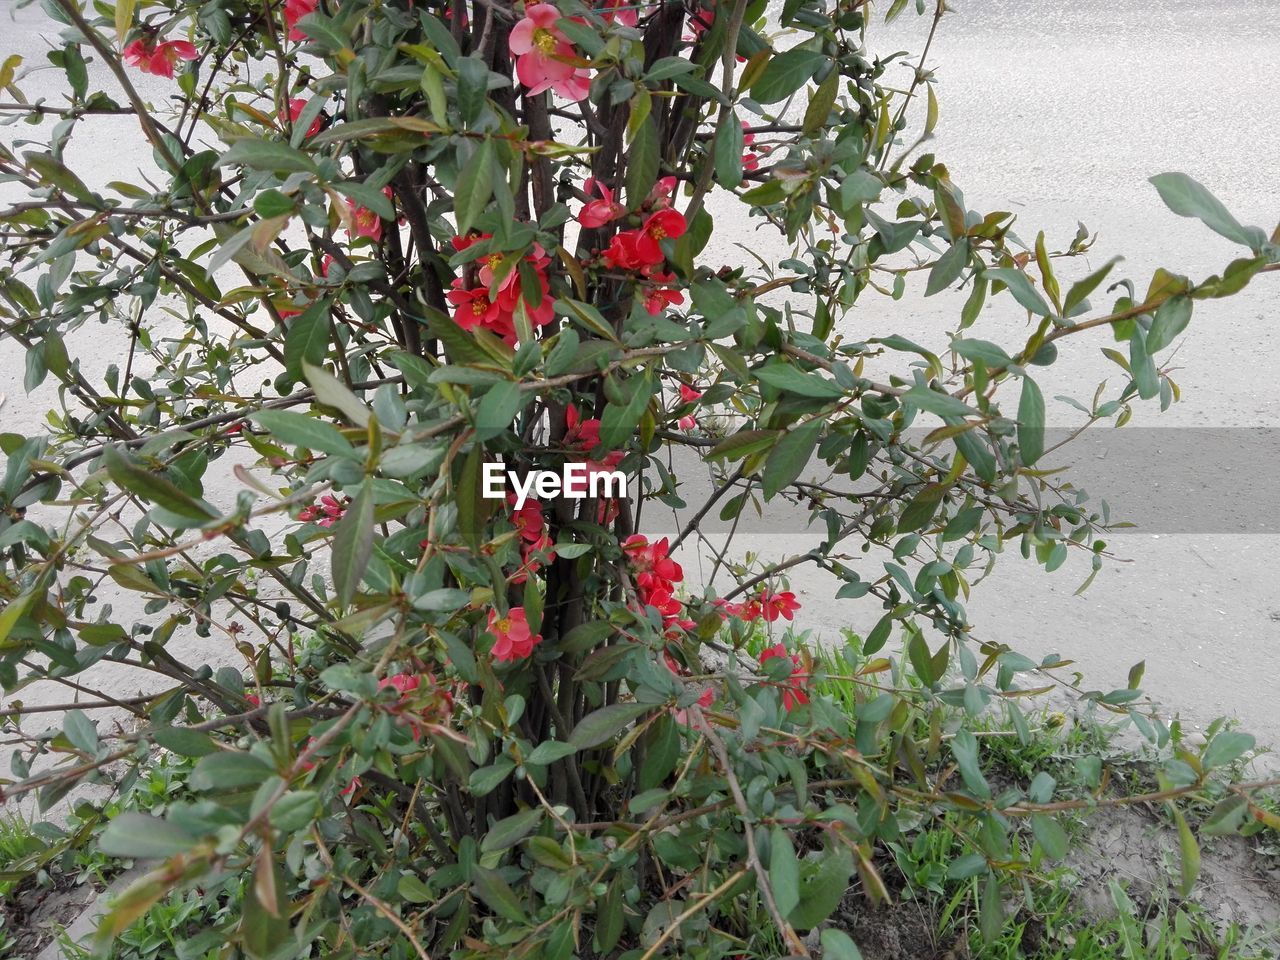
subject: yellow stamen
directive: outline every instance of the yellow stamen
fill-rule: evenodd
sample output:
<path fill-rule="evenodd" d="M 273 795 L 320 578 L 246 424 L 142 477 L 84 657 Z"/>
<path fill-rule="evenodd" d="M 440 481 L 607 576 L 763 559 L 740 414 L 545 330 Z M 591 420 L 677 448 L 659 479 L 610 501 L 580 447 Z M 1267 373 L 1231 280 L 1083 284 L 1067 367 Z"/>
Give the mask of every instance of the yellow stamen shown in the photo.
<path fill-rule="evenodd" d="M 544 55 L 553 53 L 557 45 L 557 38 L 555 34 L 544 28 L 536 28 L 533 34 L 533 44 Z"/>

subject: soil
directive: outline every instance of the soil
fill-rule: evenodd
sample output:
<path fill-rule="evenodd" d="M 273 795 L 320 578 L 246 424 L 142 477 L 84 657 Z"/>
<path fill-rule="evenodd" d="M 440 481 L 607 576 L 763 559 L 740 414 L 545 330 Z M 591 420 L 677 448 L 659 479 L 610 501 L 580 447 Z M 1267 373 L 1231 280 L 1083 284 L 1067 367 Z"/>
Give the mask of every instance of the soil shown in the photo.
<path fill-rule="evenodd" d="M 92 885 L 76 883 L 72 877 L 55 875 L 51 886 L 42 886 L 29 882 L 10 896 L 0 900 L 0 913 L 4 918 L 3 930 L 9 933 L 14 939 L 7 954 L 0 953 L 7 960 L 28 960 L 35 957 L 62 929 L 71 925 L 96 899 L 98 892 Z"/>

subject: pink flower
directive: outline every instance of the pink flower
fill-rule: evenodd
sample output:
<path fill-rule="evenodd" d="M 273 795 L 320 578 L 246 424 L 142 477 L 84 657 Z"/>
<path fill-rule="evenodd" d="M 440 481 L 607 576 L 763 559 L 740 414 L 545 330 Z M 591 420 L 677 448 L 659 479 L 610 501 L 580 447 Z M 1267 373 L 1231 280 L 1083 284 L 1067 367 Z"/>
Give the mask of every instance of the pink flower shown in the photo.
<path fill-rule="evenodd" d="M 123 57 L 126 63 L 139 69 L 143 72 L 173 79 L 178 61 L 193 61 L 199 58 L 199 54 L 194 45 L 187 41 L 165 41 L 150 47 L 145 39 L 135 39 L 124 48 Z"/>
<path fill-rule="evenodd" d="M 766 622 L 775 622 L 780 616 L 788 621 L 793 620 L 795 611 L 800 610 L 800 605 L 796 600 L 793 592 L 788 591 L 779 593 L 762 592 L 759 598 L 761 615 Z"/>
<path fill-rule="evenodd" d="M 284 0 L 284 15 L 285 23 L 288 28 L 288 40 L 293 41 L 306 41 L 309 36 L 296 26 L 301 19 L 316 12 L 319 0 Z"/>
<path fill-rule="evenodd" d="M 516 24 L 509 37 L 510 52 L 517 57 L 516 67 L 517 77 L 526 88 L 526 96 L 537 95 L 549 89 L 569 100 L 577 101 L 585 98 L 589 90 L 590 72 L 573 64 L 576 54 L 573 46 L 556 27 L 561 15 L 558 9 L 550 3 L 537 3 L 526 7 L 525 17 Z"/>
<path fill-rule="evenodd" d="M 606 185 L 592 178 L 588 178 L 584 185 L 584 190 L 589 195 L 597 189 L 602 198 L 588 201 L 578 215 L 578 221 L 584 228 L 597 228 L 625 214 L 625 208 L 615 200 L 613 193 Z"/>
<path fill-rule="evenodd" d="M 685 383 L 681 383 L 679 391 L 682 402 L 687 403 L 693 403 L 702 397 L 702 392 Z"/>
<path fill-rule="evenodd" d="M 527 658 L 542 639 L 540 635 L 532 635 L 527 619 L 526 613 L 523 607 L 512 607 L 506 617 L 499 618 L 496 610 L 490 612 L 487 631 L 495 637 L 492 655 L 495 661 L 505 663 Z"/>
<path fill-rule="evenodd" d="M 376 243 L 380 241 L 382 234 L 382 219 L 377 213 L 370 209 L 356 204 L 353 200 L 348 199 L 347 203 L 355 228 L 355 236 L 360 237 L 368 237 Z M 384 187 L 382 192 L 389 200 L 394 196 L 390 187 Z"/>
<path fill-rule="evenodd" d="M 679 418 L 677 424 L 680 429 L 687 432 L 695 428 L 696 426 L 696 418 L 691 414 Z"/>
<path fill-rule="evenodd" d="M 785 710 L 789 712 L 796 706 L 809 703 L 809 699 L 804 687 L 810 675 L 803 670 L 799 657 L 788 653 L 784 645 L 780 643 L 761 651 L 759 661 L 763 667 L 769 660 L 776 658 L 789 658 L 792 665 L 792 672 L 783 685 L 783 705 Z"/>
<path fill-rule="evenodd" d="M 308 102 L 305 98 L 294 98 L 289 100 L 287 114 L 290 122 L 297 123 Z M 318 114 L 312 121 L 306 133 L 307 138 L 313 136 L 322 129 L 322 119 Z M 285 115 L 283 111 L 281 116 L 282 122 Z"/>

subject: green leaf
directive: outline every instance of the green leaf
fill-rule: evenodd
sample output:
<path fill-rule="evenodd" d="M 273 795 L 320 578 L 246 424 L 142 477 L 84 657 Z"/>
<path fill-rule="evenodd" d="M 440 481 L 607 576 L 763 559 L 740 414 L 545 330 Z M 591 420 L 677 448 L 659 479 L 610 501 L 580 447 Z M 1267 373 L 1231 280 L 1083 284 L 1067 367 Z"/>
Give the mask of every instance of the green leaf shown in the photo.
<path fill-rule="evenodd" d="M 922 411 L 933 413 L 939 416 L 962 417 L 978 413 L 957 398 L 945 393 L 917 384 L 905 393 L 901 399 L 912 404 Z"/>
<path fill-rule="evenodd" d="M 114 14 L 114 23 L 118 44 L 123 47 L 126 36 L 132 25 L 137 0 L 116 0 Z"/>
<path fill-rule="evenodd" d="M 138 812 L 122 812 L 112 819 L 98 840 L 98 849 L 107 856 L 141 859 L 164 858 L 190 850 L 198 840 L 186 831 L 170 822 Z"/>
<path fill-rule="evenodd" d="M 1248 812 L 1248 799 L 1240 794 L 1230 794 L 1217 803 L 1209 815 L 1200 825 L 1201 835 L 1224 836 L 1235 834 L 1240 828 Z"/>
<path fill-rule="evenodd" d="M 252 960 L 275 960 L 284 944 L 290 939 L 289 905 L 286 895 L 285 879 L 281 867 L 267 850 L 257 857 L 253 883 L 246 891 L 240 926 L 241 944 L 246 955 Z"/>
<path fill-rule="evenodd" d="M 1187 326 L 1192 316 L 1193 300 L 1187 295 L 1178 295 L 1167 300 L 1158 308 L 1147 336 L 1146 346 L 1149 353 L 1154 354 L 1168 346 Z"/>
<path fill-rule="evenodd" d="M 1217 734 L 1208 744 L 1202 758 L 1202 764 L 1206 770 L 1227 765 L 1237 760 L 1256 747 L 1256 740 L 1253 735 L 1239 731 L 1225 731 Z"/>
<path fill-rule="evenodd" d="M 990 280 L 1003 282 L 1017 301 L 1033 314 L 1045 317 L 1052 315 L 1048 305 L 1024 273 L 1016 268 L 990 268 L 985 271 L 985 276 Z"/>
<path fill-rule="evenodd" d="M 966 786 L 978 798 L 985 800 L 991 798 L 991 790 L 981 771 L 979 760 L 979 749 L 976 737 L 968 730 L 959 730 L 950 742 L 951 750 Z"/>
<path fill-rule="evenodd" d="M 201 757 L 187 780 L 191 789 L 197 791 L 230 790 L 258 786 L 275 772 L 268 764 L 251 753 L 224 751 Z"/>
<path fill-rule="evenodd" d="M 705 456 L 709 460 L 724 459 L 739 460 L 770 448 L 777 441 L 778 432 L 769 430 L 745 430 L 731 435 L 711 449 Z"/>
<path fill-rule="evenodd" d="M 947 487 L 941 484 L 928 484 L 907 505 L 899 516 L 897 530 L 899 535 L 924 529 L 930 522 L 936 513 Z"/>
<path fill-rule="evenodd" d="M 854 866 L 852 855 L 842 844 L 837 843 L 825 851 L 819 860 L 805 860 L 801 866 L 800 891 L 799 903 L 786 918 L 799 930 L 808 930 L 824 922 L 836 909 L 847 891 Z"/>
<path fill-rule="evenodd" d="M 151 738 L 160 746 L 179 756 L 199 758 L 218 752 L 218 746 L 208 734 L 183 727 L 157 726 L 151 733 Z"/>
<path fill-rule="evenodd" d="M 862 960 L 862 955 L 859 949 L 852 939 L 845 932 L 833 927 L 822 930 L 820 941 L 824 960 Z"/>
<path fill-rule="evenodd" d="M 509 849 L 536 829 L 542 820 L 545 812 L 541 807 L 533 807 L 505 818 L 493 824 L 481 842 L 481 852 L 487 853 Z"/>
<path fill-rule="evenodd" d="M 411 874 L 406 874 L 401 876 L 397 882 L 397 894 L 409 903 L 418 904 L 431 903 L 435 898 L 430 889 L 420 878 Z"/>
<path fill-rule="evenodd" d="M 368 426 L 371 414 L 369 408 L 354 395 L 347 387 L 324 367 L 303 362 L 303 374 L 312 388 L 319 403 L 336 408 L 358 427 Z"/>
<path fill-rule="evenodd" d="M 785 917 L 797 907 L 800 901 L 800 865 L 795 853 L 794 847 L 786 830 L 775 825 L 770 835 L 770 847 L 769 880 L 779 912 Z"/>
<path fill-rule="evenodd" d="M 474 864 L 471 868 L 471 875 L 476 893 L 498 915 L 514 923 L 525 924 L 528 920 L 520 900 L 515 892 L 499 873 Z"/>
<path fill-rule="evenodd" d="M 981 360 L 990 369 L 998 367 L 1007 367 L 1015 361 L 998 345 L 988 341 L 977 339 L 963 338 L 954 340 L 950 346 L 954 352 L 968 360 Z"/>
<path fill-rule="evenodd" d="M 317 167 L 309 156 L 281 141 L 246 138 L 238 141 L 218 159 L 217 166 L 241 166 L 272 172 L 305 173 L 318 173 Z"/>
<path fill-rule="evenodd" d="M 1032 465 L 1044 454 L 1045 406 L 1042 394 L 1038 386 L 1030 377 L 1024 376 L 1018 410 L 1018 438 L 1021 462 L 1028 467 Z"/>
<path fill-rule="evenodd" d="M 1181 862 L 1179 891 L 1183 897 L 1189 896 L 1198 878 L 1201 868 L 1201 853 L 1197 842 L 1181 810 L 1174 807 L 1172 811 L 1178 831 Z"/>
<path fill-rule="evenodd" d="M 556 761 L 577 752 L 577 748 L 570 744 L 557 741 L 545 741 L 537 745 L 525 758 L 526 764 L 545 765 Z"/>
<path fill-rule="evenodd" d="M 839 91 L 839 83 L 842 78 L 841 70 L 831 70 L 811 97 L 806 108 L 802 124 L 802 131 L 807 135 L 812 136 L 818 133 L 826 123 Z"/>
<path fill-rule="evenodd" d="M 382 188 L 358 181 L 346 181 L 333 184 L 334 188 L 340 193 L 350 198 L 359 206 L 370 210 L 383 220 L 392 221 L 396 220 L 396 212 L 393 202 L 384 192 Z"/>
<path fill-rule="evenodd" d="M 331 423 L 293 412 L 269 410 L 253 414 L 250 419 L 262 426 L 275 438 L 285 444 L 302 447 L 312 451 L 338 455 L 354 456 L 355 451 L 353 447 Z"/>
<path fill-rule="evenodd" d="M 733 189 L 741 185 L 743 172 L 742 158 L 744 151 L 744 133 L 736 113 L 731 111 L 722 116 L 716 131 L 714 141 L 715 180 L 722 186 L 728 189 Z"/>
<path fill-rule="evenodd" d="M 1063 312 L 1065 316 L 1071 316 L 1076 307 L 1083 303 L 1092 291 L 1097 288 L 1121 259 L 1119 256 L 1108 261 L 1096 270 L 1072 285 L 1065 300 Z"/>
<path fill-rule="evenodd" d="M 63 731 L 70 743 L 78 749 L 91 756 L 96 754 L 99 744 L 99 740 L 96 728 L 82 711 L 74 709 L 68 711 L 64 719 Z"/>
<path fill-rule="evenodd" d="M 1149 180 L 1156 188 L 1161 198 L 1172 211 L 1180 216 L 1198 219 L 1212 230 L 1227 239 L 1245 246 L 1257 253 L 1267 241 L 1263 231 L 1256 227 L 1241 225 L 1222 203 L 1201 184 L 1192 178 L 1180 172 L 1170 172 L 1153 176 Z"/>
<path fill-rule="evenodd" d="M 962 237 L 951 245 L 932 267 L 927 280 L 925 295 L 931 296 L 948 287 L 959 278 L 970 259 L 970 245 L 967 237 Z"/>
<path fill-rule="evenodd" d="M 476 439 L 482 442 L 497 436 L 510 428 L 514 420 L 525 404 L 525 395 L 518 383 L 510 381 L 501 381 L 490 388 L 481 399 L 476 409 L 475 422 Z"/>
<path fill-rule="evenodd" d="M 467 125 L 475 122 L 484 110 L 490 73 L 484 61 L 477 54 L 459 59 L 456 67 L 457 77 L 457 104 L 462 119 Z"/>
<path fill-rule="evenodd" d="M 374 508 L 372 484 L 366 482 L 361 488 L 355 499 L 335 526 L 331 560 L 332 575 L 340 607 L 346 608 L 353 598 L 371 558 L 374 534 Z"/>
<path fill-rule="evenodd" d="M 824 425 L 823 420 L 815 420 L 785 432 L 771 451 L 765 464 L 762 481 L 764 497 L 769 500 L 796 480 L 807 465 L 815 449 Z"/>
<path fill-rule="evenodd" d="M 587 749 L 599 746 L 621 731 L 634 720 L 656 709 L 651 704 L 621 703 L 604 706 L 586 715 L 573 730 L 569 737 L 569 742 L 578 749 Z"/>
<path fill-rule="evenodd" d="M 471 773 L 468 783 L 471 792 L 477 796 L 485 796 L 507 779 L 515 769 L 515 762 L 510 758 L 502 755 L 493 764 L 477 769 Z"/>
<path fill-rule="evenodd" d="M 322 808 L 318 794 L 313 790 L 298 790 L 286 792 L 270 810 L 270 823 L 279 830 L 287 832 L 294 832 L 307 826 L 321 814 Z"/>
<path fill-rule="evenodd" d="M 762 104 L 771 104 L 789 97 L 802 87 L 828 59 L 824 54 L 806 49 L 794 48 L 773 56 L 750 88 L 751 97 Z"/>
<path fill-rule="evenodd" d="M 838 385 L 815 373 L 805 373 L 793 364 L 781 362 L 767 364 L 755 370 L 754 375 L 759 381 L 783 392 L 809 398 L 829 399 L 844 396 L 844 390 Z"/>
<path fill-rule="evenodd" d="M 610 623 L 603 621 L 591 621 L 572 628 L 560 641 L 558 647 L 563 651 L 569 653 L 581 653 L 595 648 L 616 632 L 616 628 Z"/>
<path fill-rule="evenodd" d="M 290 215 L 296 211 L 297 207 L 294 199 L 275 189 L 268 189 L 255 196 L 253 202 L 254 211 L 260 216 L 267 219 Z"/>
<path fill-rule="evenodd" d="M 657 180 L 659 174 L 661 147 L 657 126 L 651 114 L 640 124 L 632 140 L 625 169 L 625 199 L 628 210 L 635 210 L 645 201 Z"/>
<path fill-rule="evenodd" d="M 1047 856 L 1053 860 L 1059 860 L 1066 856 L 1069 848 L 1069 843 L 1066 833 L 1056 819 L 1043 814 L 1033 814 L 1030 819 L 1034 836 Z"/>
<path fill-rule="evenodd" d="M 302 380 L 304 376 L 304 364 L 318 365 L 325 359 L 330 337 L 330 304 L 328 299 L 321 299 L 311 305 L 299 315 L 288 322 L 284 343 L 284 354 L 286 371 L 293 380 Z"/>
<path fill-rule="evenodd" d="M 630 397 L 625 404 L 621 405 L 611 402 L 607 404 L 602 414 L 599 434 L 600 442 L 606 449 L 618 449 L 624 446 L 627 438 L 633 434 L 648 406 L 652 393 L 653 384 L 646 376 L 641 383 L 636 384 Z"/>
<path fill-rule="evenodd" d="M 142 497 L 179 516 L 203 523 L 217 516 L 216 512 L 204 502 L 190 496 L 164 477 L 152 473 L 114 446 L 107 446 L 103 453 L 103 462 L 111 479 L 121 487 Z"/>
<path fill-rule="evenodd" d="M 484 212 L 493 192 L 493 184 L 496 171 L 494 148 L 490 139 L 486 137 L 462 166 L 458 176 L 454 200 L 454 205 L 458 234 L 465 235 Z"/>

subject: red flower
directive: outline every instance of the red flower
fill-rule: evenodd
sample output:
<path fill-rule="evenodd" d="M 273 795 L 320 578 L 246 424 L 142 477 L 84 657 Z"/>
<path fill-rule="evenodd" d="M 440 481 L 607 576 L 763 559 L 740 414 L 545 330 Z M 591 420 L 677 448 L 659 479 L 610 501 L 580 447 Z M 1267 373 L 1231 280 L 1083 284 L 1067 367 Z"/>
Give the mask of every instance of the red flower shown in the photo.
<path fill-rule="evenodd" d="M 791 659 L 792 671 L 783 686 L 783 707 L 789 712 L 796 706 L 809 703 L 809 699 L 804 687 L 810 675 L 803 670 L 799 657 L 788 653 L 784 645 L 780 643 L 761 651 L 759 661 L 763 667 L 769 660 L 776 658 Z"/>
<path fill-rule="evenodd" d="M 509 49 L 516 58 L 517 77 L 526 88 L 526 96 L 537 95 L 549 89 L 569 100 L 580 101 L 588 95 L 590 83 L 590 72 L 571 63 L 577 57 L 574 48 L 556 26 L 561 17 L 559 10 L 551 3 L 537 3 L 525 7 L 525 17 L 516 24 L 509 37 Z"/>
<path fill-rule="evenodd" d="M 654 284 L 645 286 L 645 309 L 651 315 L 657 315 L 661 313 L 669 306 L 676 306 L 684 303 L 684 295 L 682 291 L 666 285 L 675 281 L 675 274 L 669 273 L 654 273 L 651 278 Z"/>
<path fill-rule="evenodd" d="M 527 497 L 523 507 L 514 510 L 514 505 L 518 498 L 515 493 L 509 493 L 506 500 L 513 507 L 512 521 L 524 542 L 534 542 L 539 540 L 545 535 L 545 524 L 541 502 L 532 497 Z"/>
<path fill-rule="evenodd" d="M 636 230 L 627 230 L 616 233 L 611 239 L 609 247 L 602 254 L 605 261 L 611 268 L 626 270 L 637 270 L 646 265 L 637 252 L 637 242 L 640 231 Z"/>
<path fill-rule="evenodd" d="M 420 679 L 416 676 L 404 672 L 381 679 L 379 683 L 379 689 L 384 689 L 390 687 L 398 691 L 402 699 L 407 694 L 420 686 Z"/>
<path fill-rule="evenodd" d="M 701 692 L 696 704 L 699 708 L 705 709 L 711 706 L 715 698 L 714 688 L 708 687 Z M 670 654 L 664 653 L 664 661 L 673 674 L 681 677 L 685 673 Z M 677 723 L 684 725 L 689 725 L 689 717 L 686 709 L 672 708 L 672 714 Z"/>
<path fill-rule="evenodd" d="M 800 605 L 796 600 L 793 592 L 771 593 L 766 591 L 761 593 L 759 600 L 761 615 L 766 622 L 774 622 L 780 617 L 789 621 L 793 620 L 795 611 L 800 610 Z"/>
<path fill-rule="evenodd" d="M 287 114 L 290 122 L 296 123 L 309 102 L 304 98 L 294 98 L 289 100 Z M 322 129 L 322 119 L 318 114 L 313 120 L 308 128 L 306 136 L 311 138 Z M 282 111 L 281 116 L 282 122 L 286 114 Z"/>
<path fill-rule="evenodd" d="M 492 654 L 495 661 L 505 663 L 527 658 L 542 639 L 540 635 L 532 635 L 524 608 L 520 607 L 512 607 L 506 617 L 499 618 L 496 610 L 490 612 L 487 631 L 495 637 Z"/>
<path fill-rule="evenodd" d="M 637 534 L 629 537 L 622 544 L 622 549 L 636 574 L 636 586 L 639 599 L 642 604 L 657 608 L 668 625 L 677 620 L 682 612 L 683 605 L 674 595 L 676 585 L 683 581 L 683 571 L 681 565 L 669 557 L 669 540 L 665 538 L 651 544 L 645 536 Z"/>
<path fill-rule="evenodd" d="M 637 258 L 646 265 L 656 265 L 662 263 L 665 256 L 659 244 L 661 240 L 678 238 L 686 232 L 687 224 L 684 214 L 672 209 L 663 209 L 652 214 L 646 221 L 635 240 L 635 250 Z"/>
<path fill-rule="evenodd" d="M 645 202 L 645 206 L 651 208 L 657 208 L 670 207 L 672 198 L 678 183 L 678 178 L 674 176 L 666 176 L 658 179 Z"/>
<path fill-rule="evenodd" d="M 124 48 L 123 57 L 126 63 L 137 68 L 143 72 L 173 79 L 178 61 L 193 61 L 199 58 L 199 54 L 194 45 L 187 41 L 166 41 L 151 46 L 145 39 L 135 39 Z"/>
<path fill-rule="evenodd" d="M 633 0 L 597 0 L 594 7 L 606 22 L 613 23 L 615 22 L 628 27 L 636 27 L 638 23 L 639 12 Z"/>
<path fill-rule="evenodd" d="M 469 331 L 478 326 L 490 327 L 498 320 L 500 313 L 498 306 L 490 300 L 488 290 L 484 287 L 466 289 L 461 286 L 462 280 L 457 280 L 453 289 L 447 293 L 446 299 L 456 307 L 452 319 L 462 328 Z"/>
<path fill-rule="evenodd" d="M 715 606 L 719 607 L 725 616 L 737 617 L 747 622 L 753 622 L 761 617 L 761 607 L 759 601 L 755 599 L 750 599 L 739 604 L 730 603 L 722 599 L 715 600 Z"/>
<path fill-rule="evenodd" d="M 592 178 L 588 178 L 584 185 L 585 192 L 589 195 L 598 190 L 602 198 L 588 201 L 578 215 L 578 221 L 584 228 L 597 228 L 610 222 L 625 214 L 625 208 L 615 200 L 613 193 L 606 185 Z"/>
<path fill-rule="evenodd" d="M 703 394 L 702 392 L 685 383 L 681 383 L 679 389 L 681 400 L 685 403 L 692 403 L 701 398 Z"/>
<path fill-rule="evenodd" d="M 299 520 L 306 522 L 316 520 L 321 527 L 330 528 L 344 515 L 346 506 L 331 495 L 325 495 L 321 497 L 319 505 L 311 505 L 304 508 L 298 515 Z"/>
<path fill-rule="evenodd" d="M 288 39 L 292 41 L 305 41 L 309 39 L 307 34 L 296 26 L 299 20 L 316 12 L 318 5 L 318 0 L 284 0 L 284 17 L 285 23 L 288 28 Z"/>

